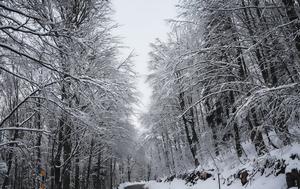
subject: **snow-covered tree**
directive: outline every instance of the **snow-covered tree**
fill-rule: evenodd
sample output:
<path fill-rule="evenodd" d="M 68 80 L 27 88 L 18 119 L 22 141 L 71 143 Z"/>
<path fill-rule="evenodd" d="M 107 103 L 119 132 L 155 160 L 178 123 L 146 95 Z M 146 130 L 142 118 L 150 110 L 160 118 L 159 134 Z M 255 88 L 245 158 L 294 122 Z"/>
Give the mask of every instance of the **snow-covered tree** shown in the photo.
<path fill-rule="evenodd" d="M 292 134 L 299 124 L 299 99 L 296 95 L 299 91 L 299 72 L 298 39 L 297 12 L 299 8 L 299 4 L 293 1 L 231 1 L 217 0 L 213 1 L 203 0 L 184 0 L 179 3 L 179 16 L 171 22 L 174 30 L 169 34 L 169 40 L 165 42 L 158 41 L 152 45 L 151 60 L 149 64 L 152 72 L 149 77 L 149 81 L 154 90 L 151 107 L 144 117 L 145 123 L 149 129 L 149 140 L 162 140 L 161 145 L 156 145 L 165 159 L 164 164 L 171 171 L 162 174 L 174 174 L 180 171 L 173 166 L 179 164 L 178 157 L 192 157 L 195 166 L 203 164 L 209 159 L 217 157 L 231 149 L 235 149 L 238 159 L 246 155 L 242 144 L 250 140 L 259 156 L 265 154 L 272 148 L 278 148 L 299 140 L 299 134 Z M 178 140 L 176 135 L 181 136 L 180 147 L 189 146 L 189 153 L 176 152 Z M 175 162 L 170 161 L 173 157 Z"/>

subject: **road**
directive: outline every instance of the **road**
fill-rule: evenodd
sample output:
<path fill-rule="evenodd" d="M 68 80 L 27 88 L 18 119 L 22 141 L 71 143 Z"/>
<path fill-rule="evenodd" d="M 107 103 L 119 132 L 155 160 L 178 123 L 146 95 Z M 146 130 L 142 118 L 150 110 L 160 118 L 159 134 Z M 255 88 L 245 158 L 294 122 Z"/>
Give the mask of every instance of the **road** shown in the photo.
<path fill-rule="evenodd" d="M 144 184 L 138 184 L 134 185 L 131 185 L 124 188 L 125 189 L 144 189 Z"/>

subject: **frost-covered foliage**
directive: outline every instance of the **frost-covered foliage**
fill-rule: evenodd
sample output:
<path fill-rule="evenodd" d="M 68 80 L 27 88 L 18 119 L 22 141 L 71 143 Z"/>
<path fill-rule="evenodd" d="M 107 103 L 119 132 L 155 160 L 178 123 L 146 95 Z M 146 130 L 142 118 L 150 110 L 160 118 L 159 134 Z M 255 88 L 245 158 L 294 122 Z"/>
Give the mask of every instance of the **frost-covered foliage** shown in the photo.
<path fill-rule="evenodd" d="M 280 148 L 300 141 L 300 95 L 300 69 L 299 65 L 300 49 L 300 44 L 298 16 L 300 8 L 298 3 L 292 0 L 276 0 L 254 1 L 236 0 L 231 1 L 219 0 L 182 0 L 179 4 L 179 14 L 177 19 L 171 20 L 173 31 L 169 35 L 169 39 L 164 42 L 158 40 L 152 44 L 151 60 L 149 66 L 151 73 L 148 79 L 153 88 L 152 102 L 148 112 L 143 117 L 144 125 L 148 126 L 147 141 L 150 147 L 148 151 L 151 161 L 151 177 L 155 178 L 159 175 L 168 175 L 183 172 L 192 167 L 202 166 L 229 153 L 235 153 L 233 157 L 243 161 L 247 154 L 241 144 L 248 142 L 254 146 L 256 155 L 261 156 L 268 154 L 270 150 Z"/>
<path fill-rule="evenodd" d="M 124 166 L 120 163 L 126 159 L 125 153 L 119 154 L 120 149 L 129 152 L 134 145 L 134 140 L 136 132 L 133 128 L 130 119 L 132 105 L 136 100 L 133 80 L 135 75 L 131 68 L 130 56 L 125 62 L 118 62 L 117 57 L 119 42 L 110 34 L 115 26 L 111 19 L 111 2 L 102 0 L 9 0 L 0 2 L 0 161 L 5 167 L 1 169 L 0 180 L 0 188 L 40 188 L 45 187 L 54 189 L 110 187 L 114 186 L 120 179 L 116 172 Z"/>

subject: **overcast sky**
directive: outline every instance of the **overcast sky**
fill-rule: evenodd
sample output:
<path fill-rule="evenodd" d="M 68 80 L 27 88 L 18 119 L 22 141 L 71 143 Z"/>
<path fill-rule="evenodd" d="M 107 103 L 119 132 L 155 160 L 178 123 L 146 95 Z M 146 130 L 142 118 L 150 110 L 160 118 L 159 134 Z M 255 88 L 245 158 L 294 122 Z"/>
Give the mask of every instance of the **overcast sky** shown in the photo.
<path fill-rule="evenodd" d="M 115 12 L 114 19 L 120 26 L 116 31 L 117 35 L 123 37 L 122 43 L 130 48 L 122 50 L 124 58 L 133 50 L 137 56 L 133 60 L 135 65 L 135 69 L 140 76 L 138 79 L 138 84 L 137 88 L 141 94 L 141 100 L 142 104 L 140 106 L 139 111 L 145 111 L 149 104 L 151 93 L 151 89 L 145 82 L 146 75 L 149 73 L 147 67 L 147 63 L 149 60 L 148 54 L 150 50 L 149 44 L 157 38 L 163 39 L 163 40 L 167 38 L 167 33 L 171 30 L 166 22 L 166 19 L 173 18 L 176 16 L 176 12 L 175 5 L 178 0 L 113 0 L 113 3 Z M 137 120 L 135 120 L 135 124 L 139 124 Z"/>

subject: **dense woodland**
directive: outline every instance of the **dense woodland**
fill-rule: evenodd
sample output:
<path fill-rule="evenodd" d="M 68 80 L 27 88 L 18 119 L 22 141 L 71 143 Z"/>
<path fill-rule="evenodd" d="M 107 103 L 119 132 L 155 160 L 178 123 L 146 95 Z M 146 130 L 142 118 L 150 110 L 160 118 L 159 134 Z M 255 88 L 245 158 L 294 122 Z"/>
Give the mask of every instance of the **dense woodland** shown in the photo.
<path fill-rule="evenodd" d="M 300 31 L 300 0 L 180 0 L 178 4 L 178 17 L 168 21 L 173 29 L 167 41 L 158 40 L 151 44 L 149 67 L 151 73 L 147 79 L 153 89 L 152 101 L 147 112 L 141 116 L 142 124 L 146 130 L 141 136 L 132 124 L 133 104 L 137 103 L 137 92 L 134 84 L 136 75 L 132 69 L 131 56 L 124 60 L 119 61 L 120 41 L 111 33 L 116 26 L 112 19 L 113 8 L 110 1 L 104 0 L 0 0 L 0 182 L 1 189 L 27 189 L 36 188 L 63 189 L 92 189 L 96 188 L 111 189 L 124 181 L 148 180 L 183 172 L 222 157 L 226 153 L 234 153 L 241 162 L 248 158 L 243 145 L 252 145 L 258 156 L 267 154 L 270 150 L 300 142 Z"/>
<path fill-rule="evenodd" d="M 122 62 L 117 59 L 120 43 L 112 34 L 112 30 L 117 26 L 111 19 L 112 10 L 111 2 L 99 0 L 6 0 L 0 2 L 0 168 L 0 185 L 2 189 L 8 188 L 21 189 L 43 188 L 43 185 L 50 189 L 86 188 L 111 188 L 124 179 L 126 162 L 131 163 L 130 151 L 134 146 L 135 131 L 132 126 L 130 119 L 132 112 L 132 105 L 136 100 L 136 91 L 134 87 L 135 74 L 132 70 L 130 57 Z"/>
<path fill-rule="evenodd" d="M 295 143 L 299 143 L 300 135 L 299 131 L 300 123 L 300 88 L 299 84 L 300 38 L 299 31 L 300 1 L 284 0 L 181 0 L 178 6 L 179 11 L 178 18 L 170 20 L 173 29 L 167 41 L 158 40 L 152 44 L 151 60 L 149 66 L 151 73 L 148 79 L 153 88 L 152 102 L 148 114 L 143 115 L 143 123 L 148 127 L 147 142 L 151 148 L 147 152 L 151 158 L 150 166 L 153 171 L 151 178 L 157 175 L 169 175 L 181 173 L 193 167 L 202 166 L 215 160 L 221 160 L 225 153 L 235 153 L 242 163 L 248 157 L 243 148 L 244 144 L 253 146 L 258 156 L 266 154 L 271 150 Z"/>

